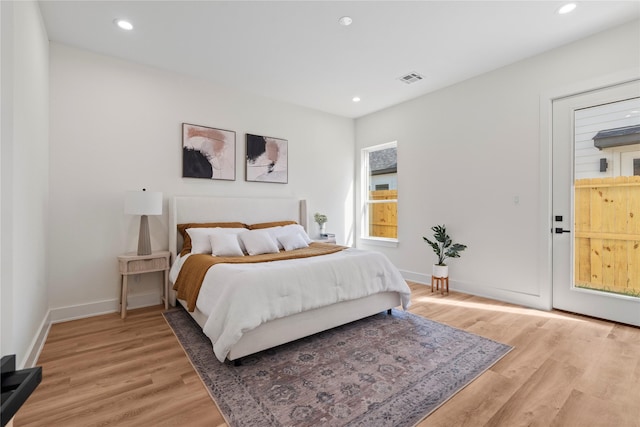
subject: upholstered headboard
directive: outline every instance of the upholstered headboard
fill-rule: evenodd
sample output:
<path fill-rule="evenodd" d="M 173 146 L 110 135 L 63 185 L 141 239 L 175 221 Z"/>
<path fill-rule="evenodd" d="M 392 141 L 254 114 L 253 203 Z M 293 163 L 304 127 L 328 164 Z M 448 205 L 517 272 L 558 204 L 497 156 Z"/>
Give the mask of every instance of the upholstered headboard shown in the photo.
<path fill-rule="evenodd" d="M 306 201 L 292 198 L 234 198 L 195 196 L 176 196 L 169 200 L 169 247 L 173 261 L 182 248 L 182 237 L 177 231 L 177 224 L 199 222 L 242 222 L 246 224 L 252 224 L 275 221 L 292 220 L 297 222 L 307 229 Z"/>

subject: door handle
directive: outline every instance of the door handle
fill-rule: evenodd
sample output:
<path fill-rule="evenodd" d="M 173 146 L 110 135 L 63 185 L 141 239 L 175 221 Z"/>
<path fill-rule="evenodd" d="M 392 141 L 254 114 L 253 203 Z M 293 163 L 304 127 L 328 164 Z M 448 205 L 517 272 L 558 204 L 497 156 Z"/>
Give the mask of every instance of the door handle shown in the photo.
<path fill-rule="evenodd" d="M 570 233 L 570 230 L 565 230 L 561 228 L 555 228 L 555 233 L 557 234 Z"/>

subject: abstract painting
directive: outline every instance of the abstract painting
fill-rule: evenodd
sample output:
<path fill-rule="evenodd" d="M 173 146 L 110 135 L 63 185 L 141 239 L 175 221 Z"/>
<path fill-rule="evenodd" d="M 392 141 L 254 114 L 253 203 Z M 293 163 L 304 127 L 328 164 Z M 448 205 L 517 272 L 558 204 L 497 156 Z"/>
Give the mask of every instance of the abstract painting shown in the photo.
<path fill-rule="evenodd" d="M 235 180 L 235 156 L 236 136 L 234 131 L 219 129 L 191 124 L 183 123 L 183 138 L 183 177 L 200 178 L 219 180 Z"/>
<path fill-rule="evenodd" d="M 280 183 L 288 184 L 288 140 L 258 135 L 246 134 L 246 181 Z"/>

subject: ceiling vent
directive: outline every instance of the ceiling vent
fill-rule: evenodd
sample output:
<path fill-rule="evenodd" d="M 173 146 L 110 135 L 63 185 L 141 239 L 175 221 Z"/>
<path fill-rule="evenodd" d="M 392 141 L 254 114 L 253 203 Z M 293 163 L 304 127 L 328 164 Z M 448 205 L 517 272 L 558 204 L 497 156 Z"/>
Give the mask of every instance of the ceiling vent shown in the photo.
<path fill-rule="evenodd" d="M 425 77 L 417 73 L 413 72 L 399 78 L 399 80 L 407 84 L 409 84 L 414 83 L 423 79 Z"/>

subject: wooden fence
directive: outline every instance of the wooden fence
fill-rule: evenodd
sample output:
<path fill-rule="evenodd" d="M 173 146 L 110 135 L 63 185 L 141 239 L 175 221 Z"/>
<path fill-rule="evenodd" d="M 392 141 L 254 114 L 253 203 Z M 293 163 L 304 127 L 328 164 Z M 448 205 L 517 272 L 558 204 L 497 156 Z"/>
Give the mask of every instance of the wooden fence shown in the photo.
<path fill-rule="evenodd" d="M 575 281 L 577 286 L 604 290 L 631 295 L 640 296 L 640 176 L 628 176 L 626 177 L 582 179 L 575 181 Z"/>
<path fill-rule="evenodd" d="M 369 235 L 377 237 L 397 238 L 397 202 L 391 202 L 385 203 L 371 204 L 369 212 Z M 371 200 L 397 200 L 397 190 L 377 190 L 371 192 Z"/>

